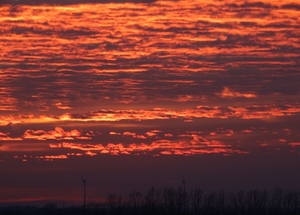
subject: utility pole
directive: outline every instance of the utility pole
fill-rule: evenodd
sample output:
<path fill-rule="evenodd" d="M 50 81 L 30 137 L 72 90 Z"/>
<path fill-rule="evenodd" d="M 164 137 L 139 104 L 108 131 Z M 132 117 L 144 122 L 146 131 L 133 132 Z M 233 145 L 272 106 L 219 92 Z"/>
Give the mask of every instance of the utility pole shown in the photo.
<path fill-rule="evenodd" d="M 183 176 L 182 184 L 183 186 L 183 203 L 184 205 L 183 208 L 185 214 L 187 207 L 187 198 L 186 187 L 186 183 L 184 175 Z"/>
<path fill-rule="evenodd" d="M 183 181 L 182 179 L 183 188 L 184 194 L 185 192 L 186 186 L 186 182 L 183 174 Z"/>
<path fill-rule="evenodd" d="M 82 179 L 83 181 L 84 195 L 84 206 L 83 204 L 85 210 L 86 206 L 86 180 L 84 179 Z"/>

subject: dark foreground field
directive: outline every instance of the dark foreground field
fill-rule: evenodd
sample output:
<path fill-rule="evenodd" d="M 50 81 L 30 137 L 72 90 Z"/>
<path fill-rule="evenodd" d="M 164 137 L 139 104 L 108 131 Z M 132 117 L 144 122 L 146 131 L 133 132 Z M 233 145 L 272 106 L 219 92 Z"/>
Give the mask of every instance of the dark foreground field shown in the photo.
<path fill-rule="evenodd" d="M 290 215 L 300 215 L 300 191 L 276 189 L 272 192 L 252 190 L 248 191 L 230 192 L 219 191 L 219 192 L 204 193 L 202 189 L 196 188 L 192 189 L 187 193 L 183 187 L 178 189 L 170 188 L 159 189 L 151 188 L 144 195 L 138 191 L 134 191 L 125 197 L 114 194 L 109 195 L 104 203 L 89 203 L 85 206 L 77 206 L 65 208 L 59 208 L 54 204 L 50 203 L 40 207 L 18 206 L 0 207 L 0 215 L 78 215 L 92 215 L 96 214 L 111 215 L 188 215 L 210 215 L 214 214 L 225 215 L 229 214 L 246 215 L 262 215 L 266 214 L 271 215 L 283 214 Z"/>

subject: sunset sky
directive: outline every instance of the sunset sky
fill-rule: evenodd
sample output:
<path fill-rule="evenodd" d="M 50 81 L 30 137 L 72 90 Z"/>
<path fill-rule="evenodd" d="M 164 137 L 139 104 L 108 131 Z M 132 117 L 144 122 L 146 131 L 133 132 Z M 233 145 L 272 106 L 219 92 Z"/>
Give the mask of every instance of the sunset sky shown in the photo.
<path fill-rule="evenodd" d="M 228 0 L 213 1 L 205 0 L 120 1 L 80 0 L 70 1 L 1 0 L 0 11 L 0 198 L 0 204 L 15 202 L 66 202 L 80 204 L 83 197 L 82 178 L 86 178 L 88 201 L 101 201 L 110 193 L 127 194 L 134 190 L 145 191 L 151 187 L 179 187 L 184 174 L 187 188 L 200 187 L 205 190 L 273 189 L 279 187 L 286 189 L 300 189 L 300 5 L 296 0 L 238 1 Z"/>

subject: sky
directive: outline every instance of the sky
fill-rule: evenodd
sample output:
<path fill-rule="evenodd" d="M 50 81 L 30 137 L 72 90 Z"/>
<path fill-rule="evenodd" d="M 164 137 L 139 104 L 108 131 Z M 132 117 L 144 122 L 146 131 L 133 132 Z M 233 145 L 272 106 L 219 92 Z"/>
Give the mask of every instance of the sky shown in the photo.
<path fill-rule="evenodd" d="M 81 204 L 83 196 L 82 178 L 86 178 L 88 202 L 102 201 L 110 192 L 125 195 L 134 190 L 145 191 L 151 187 L 180 187 L 184 175 L 187 188 L 198 187 L 208 191 L 221 189 L 231 191 L 254 189 L 300 189 L 300 86 L 300 5 L 296 0 L 258 1 L 229 0 L 219 1 L 197 0 L 159 1 L 49 1 L 5 0 L 0 7 L 0 190 L 0 204 L 29 202 L 65 202 Z"/>

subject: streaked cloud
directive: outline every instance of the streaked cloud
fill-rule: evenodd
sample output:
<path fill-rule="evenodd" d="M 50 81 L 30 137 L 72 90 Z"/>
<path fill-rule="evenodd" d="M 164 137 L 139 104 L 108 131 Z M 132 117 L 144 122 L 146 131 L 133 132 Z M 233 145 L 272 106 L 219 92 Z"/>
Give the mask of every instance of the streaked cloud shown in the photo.
<path fill-rule="evenodd" d="M 242 97 L 249 98 L 253 98 L 258 97 L 254 94 L 248 93 L 243 93 L 235 92 L 231 91 L 228 87 L 224 87 L 223 91 L 220 93 L 218 93 L 216 94 L 223 98 L 230 97 L 228 98 Z"/>
<path fill-rule="evenodd" d="M 177 119 L 190 120 L 200 118 L 223 119 L 234 117 L 244 119 L 258 119 L 267 120 L 269 119 L 287 116 L 299 115 L 300 111 L 300 106 L 296 103 L 294 104 L 282 104 L 278 107 L 276 104 L 250 105 L 221 107 L 223 106 L 206 106 L 200 105 L 194 108 L 177 110 L 175 109 L 156 108 L 149 110 L 142 110 L 126 109 L 120 110 L 108 109 L 104 109 L 97 111 L 92 111 L 85 113 L 66 113 L 59 115 L 19 115 L 15 116 L 11 115 L 7 116 L 0 116 L 0 125 L 19 124 L 45 123 L 64 122 L 115 122 L 125 120 L 141 121 L 148 120 L 162 120 Z M 147 135 L 155 135 L 156 131 L 155 131 Z M 29 136 L 31 132 L 33 131 L 28 131 Z"/>
<path fill-rule="evenodd" d="M 120 155 L 121 154 L 151 154 L 157 156 L 166 154 L 183 155 L 210 154 L 216 153 L 227 154 L 240 153 L 244 154 L 249 152 L 237 149 L 233 149 L 231 145 L 222 143 L 216 140 L 212 140 L 210 141 L 202 137 L 195 134 L 190 134 L 188 135 L 183 135 L 184 139 L 177 141 L 173 141 L 166 139 L 162 139 L 154 141 L 150 144 L 140 143 L 130 143 L 126 145 L 120 143 L 116 144 L 112 143 L 108 143 L 107 145 L 99 144 L 84 144 L 64 142 L 61 144 L 50 144 L 49 147 L 55 149 L 66 148 L 74 150 L 79 150 L 87 152 L 90 154 L 96 155 L 97 153 L 102 154 Z"/>
<path fill-rule="evenodd" d="M 56 139 L 61 140 L 65 140 L 84 139 L 91 139 L 90 134 L 87 134 L 87 136 L 82 136 L 81 132 L 80 132 L 77 130 L 65 131 L 61 128 L 60 127 L 56 127 L 53 131 L 49 131 L 39 130 L 33 131 L 35 130 L 26 130 L 23 136 L 24 139 L 28 139 L 47 140 Z"/>

